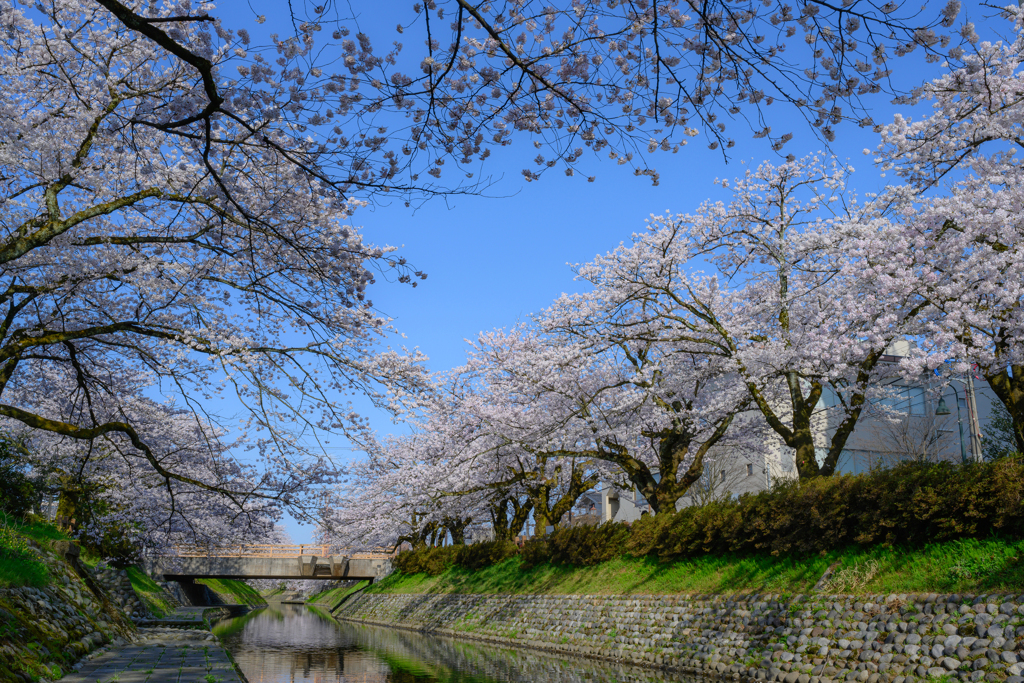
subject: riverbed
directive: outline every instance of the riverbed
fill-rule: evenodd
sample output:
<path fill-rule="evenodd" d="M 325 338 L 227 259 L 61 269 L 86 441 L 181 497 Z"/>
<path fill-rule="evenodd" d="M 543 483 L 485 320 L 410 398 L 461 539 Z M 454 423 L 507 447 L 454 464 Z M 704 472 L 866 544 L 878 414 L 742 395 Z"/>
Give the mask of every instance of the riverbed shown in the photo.
<path fill-rule="evenodd" d="M 213 631 L 232 655 L 250 683 L 289 683 L 308 680 L 320 683 L 422 683 L 443 682 L 476 683 L 616 683 L 635 682 L 654 683 L 690 680 L 680 675 L 588 659 L 563 657 L 535 651 L 500 648 L 473 642 L 436 637 L 406 630 L 381 628 L 336 621 L 326 614 L 302 605 L 272 604 L 266 608 L 238 617 L 216 622 Z"/>

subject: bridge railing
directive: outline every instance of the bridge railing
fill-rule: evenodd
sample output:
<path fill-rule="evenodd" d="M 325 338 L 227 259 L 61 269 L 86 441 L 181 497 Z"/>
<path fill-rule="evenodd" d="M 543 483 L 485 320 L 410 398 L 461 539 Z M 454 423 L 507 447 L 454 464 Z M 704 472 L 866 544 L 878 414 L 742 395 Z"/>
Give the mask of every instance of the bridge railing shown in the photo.
<path fill-rule="evenodd" d="M 350 559 L 373 560 L 387 560 L 393 558 L 393 553 L 382 551 L 354 551 L 350 549 L 327 545 L 300 544 L 302 545 L 250 545 L 216 546 L 178 545 L 172 547 L 161 555 L 191 558 L 271 558 L 313 556 L 323 558 L 332 555 L 340 555 Z"/>
<path fill-rule="evenodd" d="M 327 556 L 328 545 L 304 545 L 259 545 L 209 546 L 181 545 L 173 546 L 167 554 L 180 557 L 216 557 L 221 558 L 248 557 L 257 558 L 298 557 L 304 555 Z"/>

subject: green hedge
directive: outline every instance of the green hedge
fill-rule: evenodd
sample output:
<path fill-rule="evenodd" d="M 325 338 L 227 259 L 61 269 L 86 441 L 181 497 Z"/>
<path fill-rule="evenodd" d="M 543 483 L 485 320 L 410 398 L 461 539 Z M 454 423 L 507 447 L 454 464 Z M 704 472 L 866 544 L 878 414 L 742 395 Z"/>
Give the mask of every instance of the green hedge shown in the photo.
<path fill-rule="evenodd" d="M 927 464 L 909 463 L 863 475 L 846 475 L 787 482 L 767 491 L 701 507 L 685 508 L 675 513 L 644 518 L 632 526 L 628 553 L 670 559 L 706 554 L 781 554 L 823 552 L 852 545 L 920 546 L 932 542 L 999 535 L 1015 538 L 1024 537 L 1024 462 L 1018 457 L 1006 457 L 989 463 L 956 465 L 949 463 Z"/>
<path fill-rule="evenodd" d="M 621 556 L 630 538 L 630 527 L 622 523 L 605 523 L 597 526 L 582 525 L 566 528 L 557 528 L 551 533 L 545 536 L 532 539 L 525 544 L 522 551 L 522 568 L 528 569 L 538 565 L 548 563 L 557 565 L 592 566 Z"/>
<path fill-rule="evenodd" d="M 1014 539 L 1024 538 L 1024 459 L 1016 455 L 981 464 L 909 463 L 867 474 L 837 476 L 785 482 L 767 491 L 667 514 L 645 516 L 630 526 L 623 524 L 558 528 L 551 534 L 526 542 L 520 554 L 523 569 L 542 564 L 590 566 L 627 554 L 670 560 L 708 554 L 763 555 L 822 553 L 855 545 L 920 547 L 933 542 L 998 535 Z M 519 549 L 504 541 L 422 550 L 399 554 L 395 566 L 405 574 L 424 573 L 437 576 L 453 565 L 478 570 L 513 556 Z"/>
<path fill-rule="evenodd" d="M 473 570 L 482 569 L 491 566 L 517 554 L 519 550 L 513 543 L 499 540 L 460 546 L 426 547 L 414 551 L 401 553 L 394 559 L 394 566 L 404 574 L 425 573 L 432 576 L 439 575 L 454 565 Z"/>

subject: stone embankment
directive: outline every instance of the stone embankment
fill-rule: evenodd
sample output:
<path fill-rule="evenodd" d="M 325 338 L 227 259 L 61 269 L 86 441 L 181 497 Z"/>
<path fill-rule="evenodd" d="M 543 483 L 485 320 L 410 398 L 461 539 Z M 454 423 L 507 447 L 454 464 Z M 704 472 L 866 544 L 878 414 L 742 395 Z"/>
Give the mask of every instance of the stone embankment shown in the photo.
<path fill-rule="evenodd" d="M 136 593 L 126 570 L 100 565 L 92 572 L 96 579 L 107 592 L 112 602 L 116 604 L 119 609 L 135 621 L 146 619 L 152 616 L 150 612 Z M 180 606 L 180 601 L 168 594 L 164 599 L 173 607 Z"/>
<path fill-rule="evenodd" d="M 132 638 L 136 629 L 125 613 L 120 610 L 94 574 L 76 562 L 65 560 L 38 547 L 39 556 L 47 562 L 50 580 L 47 586 L 0 589 L 0 679 L 30 681 L 34 678 L 59 678 L 75 661 L 104 645 L 121 644 Z"/>
<path fill-rule="evenodd" d="M 169 643 L 197 641 L 202 648 L 220 650 L 215 638 L 206 630 L 207 620 L 224 609 L 178 607 L 174 613 L 156 621 L 136 594 L 126 571 L 102 566 L 91 568 L 79 561 L 77 546 L 66 541 L 45 545 L 29 541 L 30 550 L 46 568 L 46 584 L 38 587 L 24 586 L 0 589 L 0 682 L 29 683 L 60 679 L 71 671 L 95 669 L 100 658 L 107 668 L 119 666 L 122 651 L 135 652 Z M 137 624 L 172 625 L 178 628 L 137 628 Z M 173 597 L 165 594 L 161 599 L 173 606 L 178 606 Z M 233 673 L 225 681 L 238 679 Z"/>
<path fill-rule="evenodd" d="M 774 681 L 780 683 L 830 683 L 837 680 L 864 683 L 910 683 L 922 679 L 1024 683 L 1024 596 L 993 595 L 983 596 L 937 594 L 850 596 L 757 594 L 730 596 L 585 596 L 361 594 L 350 599 L 334 614 L 340 619 L 583 656 L 744 681 Z"/>

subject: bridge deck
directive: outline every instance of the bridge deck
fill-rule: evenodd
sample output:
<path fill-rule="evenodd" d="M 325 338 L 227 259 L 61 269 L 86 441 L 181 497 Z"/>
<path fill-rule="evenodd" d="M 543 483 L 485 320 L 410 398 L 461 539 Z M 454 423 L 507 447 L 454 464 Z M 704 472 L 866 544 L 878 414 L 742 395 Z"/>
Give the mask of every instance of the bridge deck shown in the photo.
<path fill-rule="evenodd" d="M 150 558 L 147 569 L 151 575 L 161 575 L 167 580 L 176 580 L 192 578 L 271 579 L 335 579 L 372 580 L 383 577 L 390 571 L 390 557 L 373 554 L 364 554 L 352 556 L 334 555 L 323 557 L 311 554 L 277 556 L 267 553 L 255 554 L 223 556 L 172 556 Z"/>

